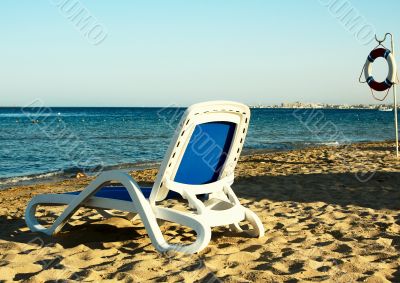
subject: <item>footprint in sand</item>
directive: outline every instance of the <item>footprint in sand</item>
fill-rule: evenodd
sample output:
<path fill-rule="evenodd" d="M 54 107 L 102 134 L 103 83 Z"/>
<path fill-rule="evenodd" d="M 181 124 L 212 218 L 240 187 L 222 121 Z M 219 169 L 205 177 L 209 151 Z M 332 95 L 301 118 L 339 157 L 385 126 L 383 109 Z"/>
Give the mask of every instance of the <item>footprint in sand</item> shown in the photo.
<path fill-rule="evenodd" d="M 251 252 L 255 252 L 259 250 L 264 246 L 261 245 L 250 245 L 250 246 L 243 249 L 242 251 Z"/>
<path fill-rule="evenodd" d="M 352 248 L 349 246 L 345 244 L 340 244 L 342 245 L 337 246 L 337 248 L 333 250 L 333 251 L 344 254 L 348 254 L 352 252 Z"/>

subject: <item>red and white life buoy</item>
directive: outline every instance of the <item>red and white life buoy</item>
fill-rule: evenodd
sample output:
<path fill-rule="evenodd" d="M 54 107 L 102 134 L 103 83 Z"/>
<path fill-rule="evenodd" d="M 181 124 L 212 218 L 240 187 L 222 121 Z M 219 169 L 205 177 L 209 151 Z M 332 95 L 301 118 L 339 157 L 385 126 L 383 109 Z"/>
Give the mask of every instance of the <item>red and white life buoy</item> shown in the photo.
<path fill-rule="evenodd" d="M 396 65 L 394 57 L 390 50 L 383 48 L 379 48 L 372 50 L 368 56 L 365 64 L 364 71 L 366 81 L 370 87 L 374 90 L 379 91 L 384 91 L 388 89 L 392 86 L 395 81 L 396 73 Z M 372 70 L 372 64 L 376 58 L 381 57 L 385 58 L 388 64 L 388 75 L 384 82 L 376 82 L 371 74 Z"/>

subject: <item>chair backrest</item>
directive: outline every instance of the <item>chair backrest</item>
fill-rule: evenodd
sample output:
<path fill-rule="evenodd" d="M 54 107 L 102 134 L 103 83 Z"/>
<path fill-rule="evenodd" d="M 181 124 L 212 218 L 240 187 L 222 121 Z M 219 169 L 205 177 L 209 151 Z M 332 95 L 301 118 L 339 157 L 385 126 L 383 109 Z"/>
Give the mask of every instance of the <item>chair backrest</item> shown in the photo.
<path fill-rule="evenodd" d="M 211 101 L 193 105 L 187 109 L 183 115 L 164 159 L 162 163 L 150 196 L 150 201 L 154 202 L 165 199 L 168 193 L 168 189 L 165 185 L 167 179 L 168 180 L 189 185 L 194 185 L 209 184 L 217 181 L 221 178 L 233 173 L 240 155 L 246 135 L 250 117 L 250 109 L 245 105 L 240 103 L 227 101 Z"/>
<path fill-rule="evenodd" d="M 196 185 L 203 184 L 207 184 L 218 180 L 219 174 L 224 164 L 233 140 L 236 124 L 229 122 L 208 122 L 196 126 L 190 139 L 182 158 L 175 176 L 174 181 L 180 183 Z"/>

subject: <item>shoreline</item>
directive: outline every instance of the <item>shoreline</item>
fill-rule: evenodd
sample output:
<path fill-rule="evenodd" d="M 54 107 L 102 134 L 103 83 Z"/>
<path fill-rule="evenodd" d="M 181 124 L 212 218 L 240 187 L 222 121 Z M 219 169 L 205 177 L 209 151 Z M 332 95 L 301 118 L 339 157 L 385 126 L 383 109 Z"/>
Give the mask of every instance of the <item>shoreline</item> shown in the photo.
<path fill-rule="evenodd" d="M 71 169 L 64 170 L 17 176 L 0 178 L 0 191 L 9 189 L 14 187 L 38 185 L 41 184 L 48 184 L 66 181 L 76 178 L 77 174 L 82 173 L 90 177 L 98 175 L 98 172 L 87 171 L 77 168 L 69 168 Z M 373 143 L 394 143 L 394 141 L 388 140 L 382 141 L 370 141 L 356 142 L 348 144 L 336 144 L 328 143 L 314 144 L 299 146 L 295 148 L 287 149 L 248 149 L 244 148 L 241 157 L 259 154 L 266 154 L 282 152 L 287 152 L 308 149 L 319 149 L 327 147 L 330 148 L 335 148 L 343 146 L 359 145 Z M 126 172 L 137 171 L 148 169 L 157 169 L 161 163 L 161 159 L 157 161 L 144 161 L 133 163 L 125 163 L 105 166 L 103 171 L 116 170 L 122 170 Z"/>
<path fill-rule="evenodd" d="M 92 170 L 87 171 L 77 168 L 71 168 L 71 169 L 34 174 L 18 176 L 0 178 L 0 190 L 6 190 L 13 187 L 26 186 L 38 184 L 45 184 L 64 181 L 76 178 L 77 174 L 84 174 L 85 176 L 92 177 L 99 173 L 97 173 Z M 142 162 L 121 164 L 105 166 L 103 171 L 116 170 L 130 171 L 137 170 L 142 170 L 154 168 L 160 164 L 160 162 L 150 162 Z"/>
<path fill-rule="evenodd" d="M 393 142 L 359 143 L 347 146 L 310 148 L 280 152 L 245 155 L 241 157 L 235 172 L 236 177 L 233 188 L 241 203 L 259 215 L 266 230 L 265 238 L 251 238 L 223 227 L 213 228 L 213 236 L 208 246 L 198 254 L 190 256 L 167 256 L 155 251 L 140 219 L 133 222 L 117 217 L 105 219 L 94 210 L 87 208 L 79 209 L 57 237 L 52 237 L 30 232 L 25 223 L 24 216 L 26 205 L 34 195 L 48 193 L 61 193 L 83 189 L 93 178 L 71 179 L 54 183 L 19 186 L 0 191 L 0 255 L 1 267 L 0 280 L 11 280 L 29 282 L 55 281 L 62 279 L 84 281 L 175 281 L 203 281 L 212 276 L 228 282 L 292 282 L 307 281 L 330 282 L 393 282 L 400 277 L 400 162 L 394 155 Z M 166 240 L 193 241 L 195 237 L 189 229 L 170 223 L 164 223 L 161 229 Z M 37 216 L 46 224 L 50 224 L 64 208 L 56 207 L 38 207 Z M 140 185 L 150 185 L 157 173 L 156 168 L 130 172 Z M 176 199 L 159 204 L 178 209 L 184 208 Z M 194 269 L 192 264 L 200 262 L 199 267 Z"/>

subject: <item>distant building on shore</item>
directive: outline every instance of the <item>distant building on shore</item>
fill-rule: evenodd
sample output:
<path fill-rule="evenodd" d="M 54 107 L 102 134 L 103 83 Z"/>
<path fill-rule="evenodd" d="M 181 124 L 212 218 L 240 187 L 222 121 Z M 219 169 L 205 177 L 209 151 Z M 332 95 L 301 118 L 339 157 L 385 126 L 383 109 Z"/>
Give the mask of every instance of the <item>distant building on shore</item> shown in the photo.
<path fill-rule="evenodd" d="M 333 104 L 315 103 L 293 102 L 283 102 L 279 105 L 266 105 L 258 104 L 249 107 L 252 108 L 269 108 L 292 109 L 296 109 L 300 108 L 311 109 L 377 109 L 377 110 L 381 109 L 392 108 L 393 106 L 389 104 L 356 104 L 352 105 L 346 104 Z"/>

